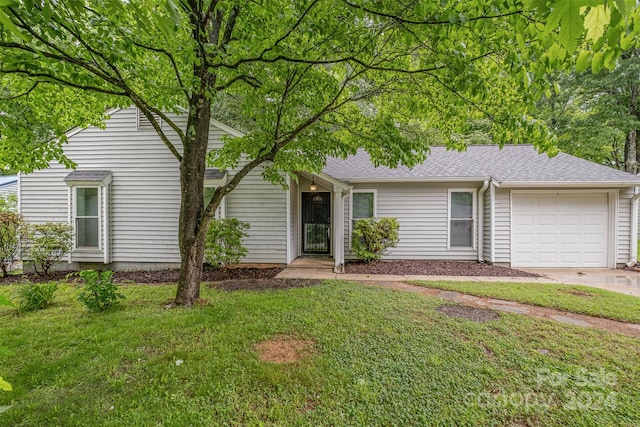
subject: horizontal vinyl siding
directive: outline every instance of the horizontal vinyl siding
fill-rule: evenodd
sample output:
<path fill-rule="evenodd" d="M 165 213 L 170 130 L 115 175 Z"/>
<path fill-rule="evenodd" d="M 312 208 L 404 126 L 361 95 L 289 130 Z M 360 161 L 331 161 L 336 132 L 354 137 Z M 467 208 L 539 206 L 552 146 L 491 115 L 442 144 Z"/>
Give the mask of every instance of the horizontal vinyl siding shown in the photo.
<path fill-rule="evenodd" d="M 118 111 L 107 121 L 105 130 L 91 127 L 71 136 L 65 148 L 65 154 L 78 165 L 78 169 L 107 169 L 113 171 L 113 181 L 110 188 L 109 219 L 111 262 L 136 262 L 175 263 L 180 261 L 178 242 L 178 222 L 180 207 L 180 190 L 179 163 L 153 130 L 138 130 L 137 125 L 137 109 L 131 108 Z M 247 244 L 250 253 L 246 260 L 260 260 L 270 258 L 263 253 L 279 254 L 275 246 L 264 245 L 266 222 L 278 222 L 273 217 L 285 209 L 284 196 L 278 201 L 272 192 L 275 187 L 262 182 L 254 192 L 248 189 L 246 181 L 262 181 L 258 172 L 252 172 L 227 199 L 229 218 L 236 212 L 240 219 L 251 223 L 251 236 Z M 21 176 L 21 211 L 29 222 L 68 221 L 67 185 L 62 181 L 70 171 L 55 163 L 48 169 Z M 226 133 L 212 126 L 210 133 L 209 149 L 221 146 L 221 137 Z M 266 211 L 253 214 L 249 210 L 259 207 L 254 203 L 242 199 L 247 197 L 262 201 L 267 209 L 276 212 L 270 216 Z M 181 145 L 176 134 L 165 124 L 163 128 L 177 149 L 181 152 Z M 186 125 L 186 116 L 172 116 L 176 123 L 184 129 Z M 284 262 L 284 254 L 281 259 L 277 256 L 271 258 Z M 281 232 L 280 240 L 285 240 L 285 231 Z M 284 223 L 284 212 L 279 220 Z M 286 248 L 283 242 L 281 253 Z"/>
<path fill-rule="evenodd" d="M 248 251 L 248 255 L 241 261 L 247 263 L 286 263 L 286 249 L 288 243 L 286 237 L 286 200 L 287 194 L 282 187 L 263 181 L 259 168 L 248 174 L 238 186 L 227 198 L 227 217 L 233 217 L 250 224 L 250 228 L 247 232 L 250 236 L 244 240 L 244 244 Z"/>
<path fill-rule="evenodd" d="M 495 211 L 494 215 L 495 227 L 494 233 L 495 243 L 495 258 L 494 263 L 510 263 L 511 240 L 510 219 L 510 190 L 507 189 L 495 188 Z"/>
<path fill-rule="evenodd" d="M 475 260 L 477 256 L 477 249 L 447 249 L 448 217 L 448 188 L 478 188 L 478 183 L 459 183 L 448 185 L 438 185 L 419 183 L 395 183 L 393 184 L 363 184 L 354 186 L 354 189 L 377 189 L 376 210 L 377 217 L 397 217 L 400 226 L 398 247 L 390 250 L 385 259 L 432 259 Z M 350 232 L 350 215 L 345 215 L 345 233 L 347 237 Z M 347 258 L 353 258 L 353 254 L 349 249 L 348 238 L 344 238 L 346 243 L 345 250 Z M 476 229 L 475 238 L 477 243 L 477 211 L 476 214 Z M 349 212 L 349 207 L 347 202 L 345 211 Z"/>
<path fill-rule="evenodd" d="M 634 195 L 634 188 L 623 188 L 619 190 L 617 224 L 617 250 L 616 263 L 627 263 L 630 261 L 631 215 L 631 199 Z"/>

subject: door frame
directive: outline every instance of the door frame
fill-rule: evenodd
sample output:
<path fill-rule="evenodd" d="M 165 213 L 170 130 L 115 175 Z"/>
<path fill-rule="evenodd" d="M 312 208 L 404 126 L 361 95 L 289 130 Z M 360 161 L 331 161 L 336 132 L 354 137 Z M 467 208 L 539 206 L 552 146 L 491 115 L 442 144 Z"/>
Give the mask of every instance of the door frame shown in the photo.
<path fill-rule="evenodd" d="M 300 190 L 300 192 L 298 207 L 298 253 L 302 256 L 333 257 L 334 255 L 334 216 L 333 209 L 334 205 L 333 198 L 333 192 L 327 189 L 318 188 L 316 191 L 304 190 Z M 330 226 L 329 229 L 330 233 L 329 252 L 325 254 L 309 254 L 304 252 L 304 233 L 303 226 L 302 207 L 303 209 L 302 193 L 329 193 Z"/>
<path fill-rule="evenodd" d="M 514 235 L 513 231 L 514 225 L 514 218 L 513 201 L 514 195 L 523 194 L 589 194 L 598 193 L 607 195 L 608 213 L 607 230 L 608 234 L 607 243 L 607 260 L 608 268 L 616 268 L 618 249 L 618 219 L 619 191 L 616 189 L 565 189 L 556 190 L 548 189 L 541 190 L 527 189 L 519 190 L 511 189 L 509 196 L 509 241 L 510 245 L 509 252 L 510 257 L 509 262 L 512 268 L 518 268 L 518 266 L 513 264 L 514 254 Z"/>

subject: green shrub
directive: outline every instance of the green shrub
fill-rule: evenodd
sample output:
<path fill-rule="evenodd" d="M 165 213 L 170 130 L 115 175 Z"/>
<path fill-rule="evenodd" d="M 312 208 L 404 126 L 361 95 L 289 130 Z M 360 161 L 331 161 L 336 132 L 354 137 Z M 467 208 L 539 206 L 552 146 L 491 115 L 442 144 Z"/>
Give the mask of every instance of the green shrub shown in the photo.
<path fill-rule="evenodd" d="M 395 218 L 381 218 L 379 219 L 371 218 L 356 220 L 352 234 L 352 248 L 358 259 L 367 262 L 381 259 L 385 254 L 389 248 L 396 247 L 399 241 L 399 224 Z"/>
<path fill-rule="evenodd" d="M 16 299 L 18 308 L 22 311 L 33 311 L 43 309 L 50 305 L 53 301 L 55 293 L 58 287 L 58 283 L 56 282 L 43 283 L 41 284 L 29 282 L 19 285 L 13 297 Z"/>
<path fill-rule="evenodd" d="M 20 239 L 24 224 L 22 218 L 19 214 L 8 212 L 0 212 L 0 271 L 3 277 L 6 277 L 13 264 L 19 257 Z"/>
<path fill-rule="evenodd" d="M 17 193 L 6 193 L 4 194 L 0 194 L 0 212 L 7 212 L 16 213 L 18 212 L 17 203 Z"/>
<path fill-rule="evenodd" d="M 31 247 L 29 253 L 29 257 L 33 262 L 36 273 L 40 274 L 49 275 L 51 269 L 62 257 L 70 252 L 73 247 L 73 227 L 67 224 L 50 222 L 42 224 L 30 225 L 28 229 L 27 237 L 31 242 Z"/>
<path fill-rule="evenodd" d="M 205 245 L 205 261 L 212 266 L 219 268 L 226 268 L 228 265 L 238 263 L 240 259 L 247 254 L 247 250 L 242 244 L 242 239 L 248 236 L 246 232 L 250 226 L 248 223 L 242 222 L 234 218 L 228 219 L 213 220 L 208 231 L 207 238 Z"/>
<path fill-rule="evenodd" d="M 105 271 L 101 272 L 92 270 L 84 270 L 79 273 L 85 284 L 78 297 L 78 301 L 82 302 L 91 312 L 99 312 L 104 311 L 119 304 L 119 300 L 125 298 L 123 294 L 119 293 L 117 287 L 113 281 L 113 271 Z"/>

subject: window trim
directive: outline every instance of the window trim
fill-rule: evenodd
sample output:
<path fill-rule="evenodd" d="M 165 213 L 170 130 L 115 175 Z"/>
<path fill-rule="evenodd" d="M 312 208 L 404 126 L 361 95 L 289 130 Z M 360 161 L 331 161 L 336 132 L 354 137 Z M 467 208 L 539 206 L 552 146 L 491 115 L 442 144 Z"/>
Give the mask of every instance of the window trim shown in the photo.
<path fill-rule="evenodd" d="M 448 188 L 447 209 L 447 250 L 475 250 L 477 245 L 476 241 L 477 239 L 477 221 L 478 223 L 477 214 L 477 188 Z M 471 246 L 451 246 L 451 211 L 452 193 L 472 193 L 472 216 L 470 219 L 473 221 L 472 235 L 471 242 Z M 468 219 L 470 218 L 453 218 L 455 220 Z"/>
<path fill-rule="evenodd" d="M 356 193 L 373 193 L 373 216 L 369 218 L 377 218 L 377 189 L 351 189 L 349 197 L 349 234 L 348 232 L 349 240 L 349 248 L 352 248 L 352 243 L 353 223 L 355 219 L 366 219 L 364 218 L 353 218 L 354 211 L 353 194 Z"/>
<path fill-rule="evenodd" d="M 72 187 L 73 200 L 72 207 L 72 222 L 74 234 L 73 250 L 86 251 L 104 250 L 104 228 L 103 224 L 104 218 L 104 207 L 103 205 L 104 189 L 106 187 L 94 185 L 80 185 Z M 98 189 L 98 214 L 96 218 L 98 221 L 98 246 L 78 246 L 78 239 L 77 218 L 95 218 L 92 216 L 85 216 L 79 217 L 77 214 L 78 200 L 77 189 L 88 189 Z"/>

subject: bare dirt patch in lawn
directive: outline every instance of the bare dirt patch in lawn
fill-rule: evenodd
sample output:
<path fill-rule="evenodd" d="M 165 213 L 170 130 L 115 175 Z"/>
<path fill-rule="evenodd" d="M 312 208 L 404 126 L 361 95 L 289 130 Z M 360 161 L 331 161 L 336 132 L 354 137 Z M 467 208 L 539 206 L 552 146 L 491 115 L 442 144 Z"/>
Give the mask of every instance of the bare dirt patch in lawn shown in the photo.
<path fill-rule="evenodd" d="M 483 322 L 499 319 L 499 314 L 492 310 L 477 308 L 461 305 L 445 305 L 438 308 L 437 311 L 451 317 L 455 317 L 482 323 Z"/>
<path fill-rule="evenodd" d="M 368 263 L 358 262 L 350 262 L 345 265 L 345 272 L 353 274 L 375 274 L 398 275 L 426 275 L 459 276 L 481 276 L 504 277 L 540 277 L 539 275 L 514 269 L 470 261 L 423 260 L 398 260 L 396 261 L 376 261 Z"/>
<path fill-rule="evenodd" d="M 251 290 L 255 291 L 274 290 L 280 290 L 296 288 L 301 288 L 319 285 L 323 281 L 315 279 L 277 279 L 272 278 L 268 279 L 244 280 L 228 280 L 210 284 L 208 287 L 220 289 L 226 291 L 232 291 Z"/>
<path fill-rule="evenodd" d="M 254 350 L 258 353 L 258 358 L 262 361 L 276 363 L 293 363 L 301 360 L 307 357 L 313 353 L 316 344 L 311 340 L 301 340 L 291 336 L 285 335 L 278 335 L 270 339 L 262 341 L 254 345 Z"/>

